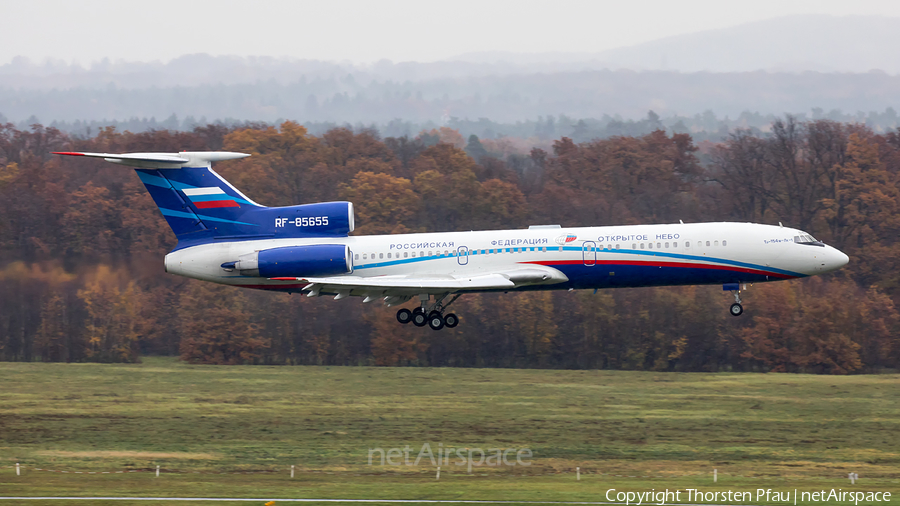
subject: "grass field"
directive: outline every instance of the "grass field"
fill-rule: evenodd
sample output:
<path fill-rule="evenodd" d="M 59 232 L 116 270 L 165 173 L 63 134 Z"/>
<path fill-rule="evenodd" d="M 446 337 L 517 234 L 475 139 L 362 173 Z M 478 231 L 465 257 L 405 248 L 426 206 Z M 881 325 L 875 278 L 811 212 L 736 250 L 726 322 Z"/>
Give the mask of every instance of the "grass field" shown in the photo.
<path fill-rule="evenodd" d="M 328 367 L 226 367 L 185 365 L 168 358 L 149 358 L 137 365 L 0 363 L 0 467 L 20 462 L 26 469 L 18 478 L 10 467 L 0 468 L 0 495 L 128 495 L 414 499 L 605 500 L 606 489 L 633 490 L 701 488 L 705 490 L 808 489 L 887 490 L 900 500 L 900 375 L 838 377 L 777 374 L 687 374 L 632 372 Z M 531 449 L 530 466 L 475 467 L 471 474 L 453 458 L 442 466 L 441 480 L 435 480 L 435 467 L 427 458 L 418 466 L 397 466 L 367 465 L 369 450 L 412 447 L 412 460 L 425 442 L 433 448 Z M 852 488 L 845 475 L 858 472 L 862 483 Z M 137 471 L 124 474 L 73 474 L 73 472 Z M 33 469 L 69 470 L 66 475 Z M 712 483 L 712 469 L 718 469 L 718 483 Z M 581 468 L 581 481 L 575 481 L 575 467 Z M 154 478 L 155 466 L 161 466 L 162 477 Z M 259 474 L 213 474 L 252 471 Z"/>

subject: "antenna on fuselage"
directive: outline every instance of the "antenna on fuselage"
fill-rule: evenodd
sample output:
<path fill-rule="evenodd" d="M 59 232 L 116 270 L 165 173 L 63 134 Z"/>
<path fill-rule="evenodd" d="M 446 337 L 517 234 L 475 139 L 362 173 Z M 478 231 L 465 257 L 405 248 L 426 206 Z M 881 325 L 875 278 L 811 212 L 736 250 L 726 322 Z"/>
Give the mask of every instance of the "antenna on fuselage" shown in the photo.
<path fill-rule="evenodd" d="M 783 227 L 783 226 L 782 222 L 779 222 L 779 225 L 782 229 Z"/>

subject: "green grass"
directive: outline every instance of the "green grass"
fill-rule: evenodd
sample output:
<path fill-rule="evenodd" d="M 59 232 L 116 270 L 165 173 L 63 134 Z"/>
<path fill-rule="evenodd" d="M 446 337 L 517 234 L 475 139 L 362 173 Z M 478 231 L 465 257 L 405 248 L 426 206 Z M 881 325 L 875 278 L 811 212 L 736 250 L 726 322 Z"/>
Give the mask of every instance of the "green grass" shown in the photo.
<path fill-rule="evenodd" d="M 712 468 L 719 469 L 719 489 L 851 488 L 845 474 L 855 470 L 863 479 L 864 489 L 900 491 L 900 375 L 838 377 L 777 374 L 688 374 L 631 372 L 325 367 L 227 367 L 186 365 L 167 358 L 148 358 L 140 365 L 0 363 L 0 467 L 20 462 L 27 471 L 17 478 L 11 468 L 0 469 L 0 495 L 162 495 L 263 497 L 602 500 L 607 488 L 634 489 L 699 487 L 713 491 Z M 476 468 L 471 476 L 454 464 L 442 466 L 441 481 L 434 480 L 434 466 L 367 466 L 368 449 L 410 446 L 417 451 L 423 443 L 458 448 L 530 448 L 534 455 L 529 467 Z M 154 469 L 158 464 L 164 472 L 158 480 L 149 472 L 102 475 L 77 475 L 37 471 L 33 468 L 92 472 Z M 272 471 L 264 474 L 210 474 L 241 471 Z M 296 465 L 296 479 L 288 478 L 290 465 Z M 575 482 L 575 467 L 581 467 L 582 481 Z"/>

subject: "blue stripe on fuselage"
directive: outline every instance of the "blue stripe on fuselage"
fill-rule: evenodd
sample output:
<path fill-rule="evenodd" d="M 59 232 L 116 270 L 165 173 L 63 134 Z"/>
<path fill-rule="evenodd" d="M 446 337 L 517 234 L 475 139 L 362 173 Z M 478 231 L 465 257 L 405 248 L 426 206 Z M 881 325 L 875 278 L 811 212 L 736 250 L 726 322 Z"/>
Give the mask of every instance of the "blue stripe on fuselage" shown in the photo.
<path fill-rule="evenodd" d="M 702 256 L 660 252 L 651 252 L 639 250 L 621 249 L 617 250 L 597 250 L 598 261 L 604 261 L 599 257 L 604 254 L 630 254 L 661 257 L 708 262 L 717 264 L 728 265 L 781 274 L 793 277 L 805 277 L 805 275 L 786 270 L 749 263 L 725 259 Z M 419 257 L 358 265 L 354 265 L 354 270 L 362 270 L 432 260 L 454 258 L 450 256 L 432 256 L 430 257 Z M 584 251 L 581 247 L 570 247 L 563 247 L 563 251 Z M 559 247 L 548 249 L 547 254 L 559 252 Z M 518 253 L 508 253 L 510 248 L 504 248 L 502 253 L 492 253 L 496 254 L 520 254 Z M 686 269 L 692 267 L 688 263 L 684 268 L 679 267 L 675 269 Z M 554 269 L 562 267 L 554 265 Z M 492 248 L 477 248 L 479 250 Z M 536 251 L 533 247 L 530 251 Z M 476 257 L 480 254 L 470 256 Z M 490 252 L 485 255 L 492 255 Z M 474 247 L 471 251 L 475 251 Z"/>

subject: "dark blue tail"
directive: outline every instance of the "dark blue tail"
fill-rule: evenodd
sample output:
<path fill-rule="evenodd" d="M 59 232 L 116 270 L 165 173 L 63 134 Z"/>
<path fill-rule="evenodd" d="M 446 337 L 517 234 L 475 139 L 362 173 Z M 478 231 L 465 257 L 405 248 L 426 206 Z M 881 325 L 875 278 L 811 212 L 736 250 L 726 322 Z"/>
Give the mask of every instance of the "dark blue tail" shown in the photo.
<path fill-rule="evenodd" d="M 249 156 L 240 153 L 208 152 L 113 154 L 67 152 L 58 154 L 98 157 L 114 163 L 135 166 L 138 175 L 178 239 L 180 248 L 216 241 L 275 238 L 322 237 L 346 237 L 354 228 L 353 204 L 349 202 L 333 202 L 271 208 L 255 203 L 211 169 L 211 162 Z"/>

